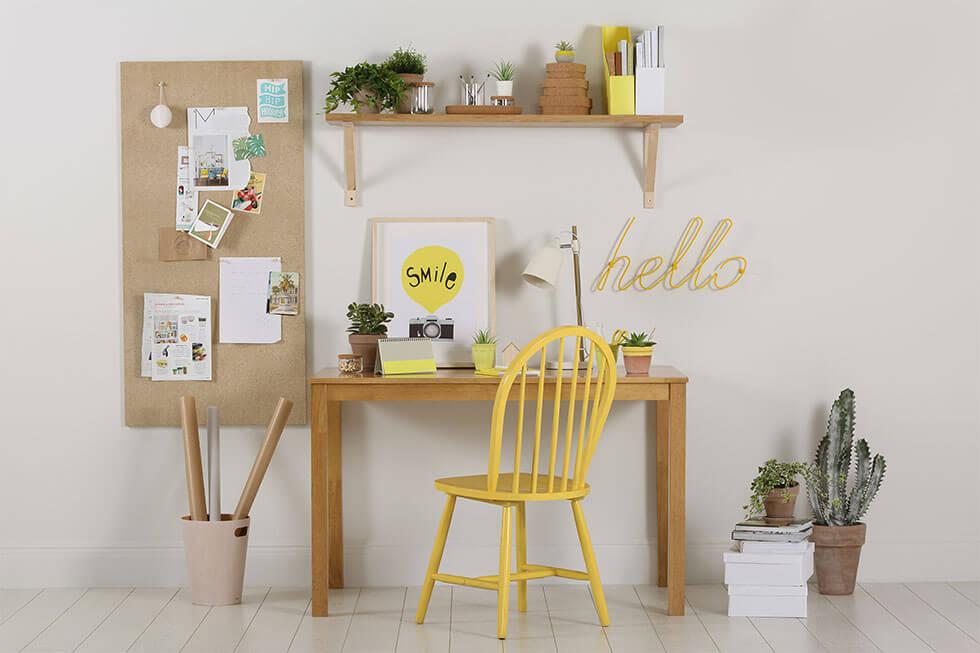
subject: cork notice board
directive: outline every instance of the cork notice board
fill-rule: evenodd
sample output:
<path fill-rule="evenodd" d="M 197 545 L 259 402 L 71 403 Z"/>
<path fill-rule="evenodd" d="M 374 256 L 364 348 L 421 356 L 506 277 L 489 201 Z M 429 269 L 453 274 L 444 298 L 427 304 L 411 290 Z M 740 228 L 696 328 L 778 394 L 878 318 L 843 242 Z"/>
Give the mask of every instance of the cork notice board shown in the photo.
<path fill-rule="evenodd" d="M 202 422 L 207 405 L 219 406 L 223 425 L 262 425 L 268 423 L 280 395 L 294 402 L 289 424 L 306 424 L 306 365 L 304 224 L 304 126 L 303 66 L 301 61 L 271 62 L 123 62 L 120 68 L 124 346 L 125 423 L 129 426 L 179 425 L 178 397 L 189 393 L 195 397 Z M 218 248 L 209 252 L 208 260 L 160 262 L 157 230 L 175 225 L 177 147 L 187 144 L 186 108 L 190 106 L 248 106 L 251 134 L 263 134 L 267 155 L 252 160 L 252 170 L 268 175 L 260 215 L 237 212 Z M 282 341 L 275 344 L 218 344 L 218 257 L 277 256 L 282 258 L 282 271 L 300 272 L 300 315 L 282 317 Z M 140 376 L 143 292 L 207 295 L 212 298 L 212 382 L 155 382 Z M 258 123 L 256 109 L 256 79 L 288 78 L 288 123 Z M 157 104 L 160 80 L 166 83 L 166 101 L 173 113 L 171 125 L 157 129 L 149 121 L 150 110 Z M 229 208 L 232 191 L 199 192 L 199 205 L 209 199 Z"/>

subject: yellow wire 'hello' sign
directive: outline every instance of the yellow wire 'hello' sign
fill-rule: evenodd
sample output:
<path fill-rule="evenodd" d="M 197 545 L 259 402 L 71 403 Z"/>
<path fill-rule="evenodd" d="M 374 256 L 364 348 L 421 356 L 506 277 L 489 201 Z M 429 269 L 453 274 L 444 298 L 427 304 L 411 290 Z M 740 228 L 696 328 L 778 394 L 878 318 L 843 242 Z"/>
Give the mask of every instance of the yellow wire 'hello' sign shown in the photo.
<path fill-rule="evenodd" d="M 664 289 L 678 289 L 689 284 L 695 291 L 710 287 L 716 290 L 724 290 L 733 286 L 741 280 L 747 269 L 747 260 L 741 256 L 731 256 L 720 262 L 708 276 L 702 279 L 703 269 L 711 257 L 720 247 L 733 226 L 733 221 L 729 218 L 722 219 L 715 228 L 692 269 L 680 279 L 674 280 L 682 262 L 697 239 L 703 225 L 703 219 L 697 216 L 691 219 L 681 237 L 665 269 L 657 276 L 658 271 L 664 268 L 665 259 L 659 256 L 650 257 L 640 263 L 634 276 L 626 281 L 632 263 L 630 257 L 619 253 L 622 245 L 635 221 L 635 217 L 630 217 L 595 285 L 597 291 L 603 291 L 618 265 L 623 264 L 618 276 L 612 287 L 618 292 L 634 288 L 644 293 L 662 285 Z M 737 263 L 737 271 L 725 282 L 720 282 L 718 277 L 727 275 L 726 269 Z"/>

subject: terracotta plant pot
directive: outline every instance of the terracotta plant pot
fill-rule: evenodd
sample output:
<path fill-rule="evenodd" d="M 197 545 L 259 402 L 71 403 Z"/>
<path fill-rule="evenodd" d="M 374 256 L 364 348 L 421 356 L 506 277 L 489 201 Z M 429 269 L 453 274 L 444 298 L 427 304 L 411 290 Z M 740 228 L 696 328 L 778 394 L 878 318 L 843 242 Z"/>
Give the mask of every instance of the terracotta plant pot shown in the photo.
<path fill-rule="evenodd" d="M 422 82 L 424 76 L 420 74 L 406 73 L 398 73 L 398 76 L 402 79 L 406 86 L 406 90 L 403 94 L 397 106 L 397 113 L 407 114 L 411 113 L 412 97 L 412 86 Z"/>
<path fill-rule="evenodd" d="M 363 90 L 357 92 L 354 97 L 357 101 L 355 112 L 359 114 L 376 114 L 380 112 L 372 105 L 368 103 L 367 99 L 371 97 L 375 94 Z"/>
<path fill-rule="evenodd" d="M 814 525 L 810 539 L 815 545 L 814 561 L 819 593 L 827 595 L 851 595 L 854 590 L 861 549 L 865 541 L 866 525 L 861 523 L 850 526 L 826 526 Z"/>
<path fill-rule="evenodd" d="M 637 375 L 648 376 L 653 354 L 653 346 L 643 347 L 621 346 L 622 353 L 627 375 Z"/>
<path fill-rule="evenodd" d="M 492 369 L 495 365 L 496 344 L 472 344 L 472 357 L 475 369 L 479 370 L 484 369 Z"/>
<path fill-rule="evenodd" d="M 793 520 L 794 512 L 797 498 L 801 488 L 797 482 L 787 488 L 777 487 L 772 490 L 764 501 L 765 512 L 766 514 L 765 518 L 767 522 L 781 525 L 787 524 Z M 784 493 L 789 492 L 790 497 L 787 502 L 784 498 Z"/>
<path fill-rule="evenodd" d="M 383 334 L 349 334 L 349 342 L 353 353 L 363 356 L 363 372 L 370 374 L 374 372 L 378 349 L 378 340 L 387 337 Z"/>

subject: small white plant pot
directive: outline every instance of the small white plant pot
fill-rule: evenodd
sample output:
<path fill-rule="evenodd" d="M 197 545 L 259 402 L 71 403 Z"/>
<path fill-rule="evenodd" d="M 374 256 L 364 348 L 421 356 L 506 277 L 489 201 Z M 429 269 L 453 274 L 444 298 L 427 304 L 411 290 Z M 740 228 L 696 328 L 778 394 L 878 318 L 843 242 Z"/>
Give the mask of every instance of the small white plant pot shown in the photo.
<path fill-rule="evenodd" d="M 505 81 L 497 80 L 496 83 L 496 95 L 501 96 L 513 96 L 513 80 L 509 80 Z"/>

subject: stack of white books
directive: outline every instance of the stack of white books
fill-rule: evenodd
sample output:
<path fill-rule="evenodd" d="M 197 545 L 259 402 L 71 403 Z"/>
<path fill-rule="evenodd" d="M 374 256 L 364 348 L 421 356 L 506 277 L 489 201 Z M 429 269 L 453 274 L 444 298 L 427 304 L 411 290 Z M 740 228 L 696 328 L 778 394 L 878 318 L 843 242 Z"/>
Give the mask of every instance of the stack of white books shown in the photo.
<path fill-rule="evenodd" d="M 736 541 L 732 550 L 724 554 L 725 578 L 729 596 L 728 616 L 767 617 L 807 617 L 807 582 L 813 572 L 813 544 L 807 540 L 812 527 L 812 520 L 797 520 L 785 525 L 774 525 L 758 519 L 738 523 L 731 537 Z"/>

